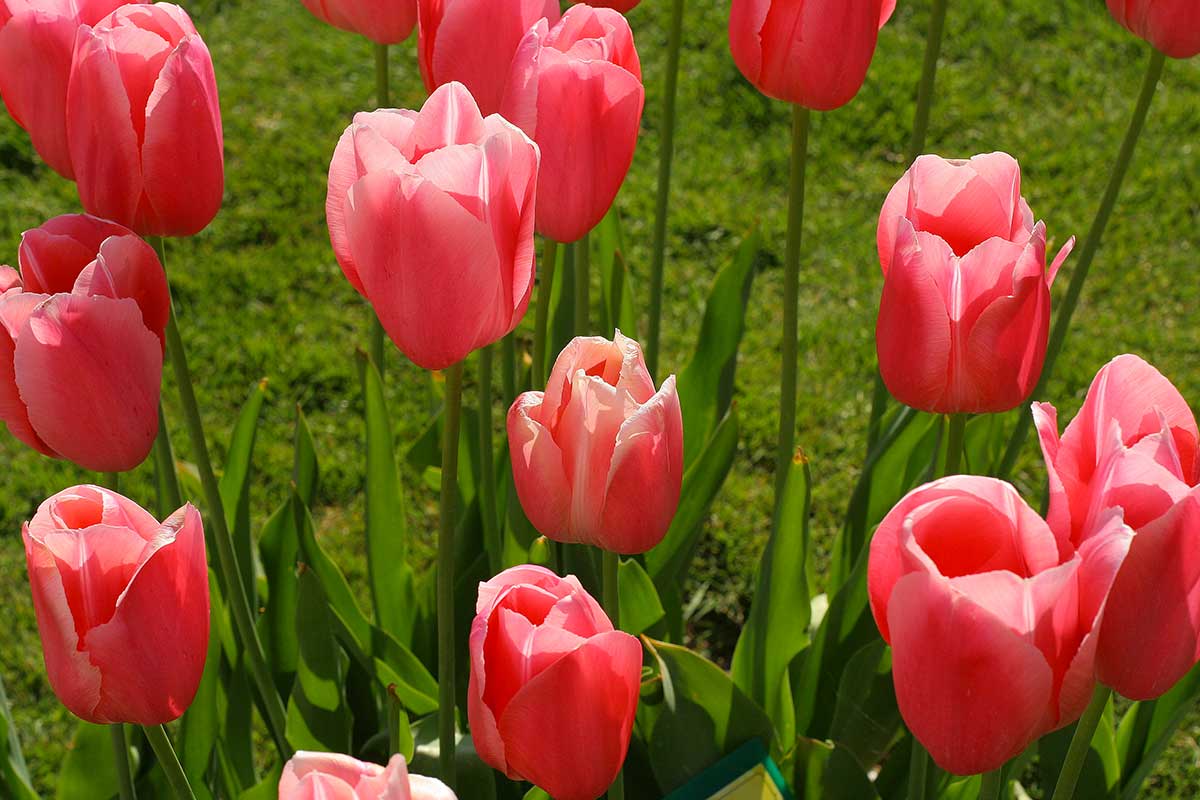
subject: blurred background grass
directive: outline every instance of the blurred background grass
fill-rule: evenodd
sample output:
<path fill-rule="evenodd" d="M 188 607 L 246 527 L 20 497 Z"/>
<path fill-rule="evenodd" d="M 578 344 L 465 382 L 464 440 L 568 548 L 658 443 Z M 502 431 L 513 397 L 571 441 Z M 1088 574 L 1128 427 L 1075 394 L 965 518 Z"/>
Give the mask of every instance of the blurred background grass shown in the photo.
<path fill-rule="evenodd" d="M 324 223 L 325 174 L 334 143 L 354 111 L 375 106 L 372 54 L 368 42 L 321 25 L 295 0 L 195 0 L 187 5 L 214 55 L 225 127 L 228 178 L 224 210 L 208 230 L 192 241 L 171 244 L 168 265 L 209 431 L 219 461 L 238 408 L 261 377 L 270 382 L 259 438 L 253 504 L 256 523 L 281 500 L 289 479 L 293 409 L 303 406 L 320 450 L 323 479 L 317 514 L 322 537 L 353 580 L 362 587 L 361 400 L 352 352 L 365 341 L 366 311 L 332 259 Z M 740 77 L 727 52 L 727 0 L 689 0 L 685 27 L 660 379 L 686 364 L 712 278 L 747 231 L 758 225 L 765 235 L 738 375 L 743 438 L 738 460 L 713 511 L 688 593 L 705 592 L 693 642 L 719 658 L 727 655 L 745 614 L 753 573 L 767 532 L 778 384 L 778 342 L 789 110 L 757 93 Z M 1025 197 L 1048 226 L 1053 250 L 1072 234 L 1085 234 L 1131 109 L 1147 54 L 1146 46 L 1116 26 L 1099 0 L 965 0 L 951 4 L 928 149 L 951 157 L 1005 149 L 1023 164 Z M 820 548 L 829 544 L 862 458 L 874 360 L 873 329 L 880 283 L 874 234 L 881 199 L 903 171 L 929 3 L 904 1 L 885 30 L 866 86 L 852 105 L 813 119 L 801 287 L 799 443 L 809 454 L 816 482 L 814 528 Z M 1095 266 L 1049 395 L 1068 419 L 1096 370 L 1118 352 L 1137 352 L 1156 364 L 1200 409 L 1200 278 L 1200 59 L 1169 62 L 1124 192 Z M 0 604 L 7 616 L 0 668 L 38 788 L 50 793 L 74 727 L 45 681 L 25 572 L 19 525 L 49 493 L 96 476 L 37 456 L 4 433 L 0 439 Z M 648 280 L 667 4 L 646 0 L 630 14 L 647 80 L 647 111 L 634 165 L 619 200 L 636 299 Z M 78 208 L 73 188 L 39 163 L 22 132 L 6 117 L 0 120 L 0 262 L 15 263 L 20 232 Z M 430 405 L 429 378 L 392 351 L 387 381 L 398 448 L 404 449 L 424 426 Z M 1146 798 L 1192 798 L 1200 794 L 1200 718 L 1192 715 L 1148 786 Z M 393 104 L 418 108 L 424 95 L 410 42 L 393 49 Z M 427 546 L 436 528 L 436 496 L 417 476 L 405 474 L 410 527 Z M 1030 442 L 1015 481 L 1028 498 L 1041 496 L 1044 474 Z M 143 467 L 124 485 L 128 495 L 152 503 L 151 471 Z M 170 385 L 165 395 L 180 459 L 190 458 Z"/>

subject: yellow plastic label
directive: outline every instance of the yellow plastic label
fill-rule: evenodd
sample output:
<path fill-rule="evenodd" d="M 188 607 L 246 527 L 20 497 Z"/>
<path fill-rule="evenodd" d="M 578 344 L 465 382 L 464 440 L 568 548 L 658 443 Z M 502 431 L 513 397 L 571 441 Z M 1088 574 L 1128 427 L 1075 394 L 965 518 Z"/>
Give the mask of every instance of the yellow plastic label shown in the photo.
<path fill-rule="evenodd" d="M 783 795 L 763 764 L 759 764 L 716 793 L 711 796 L 710 800 L 783 800 Z"/>

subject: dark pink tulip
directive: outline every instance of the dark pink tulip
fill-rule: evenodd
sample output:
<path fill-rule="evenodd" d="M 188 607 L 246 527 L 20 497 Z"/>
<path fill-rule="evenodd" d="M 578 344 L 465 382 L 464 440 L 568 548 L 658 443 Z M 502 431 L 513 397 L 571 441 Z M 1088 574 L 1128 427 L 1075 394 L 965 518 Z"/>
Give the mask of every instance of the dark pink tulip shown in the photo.
<path fill-rule="evenodd" d="M 408 38 L 416 25 L 417 11 L 417 0 L 302 0 L 306 8 L 320 20 L 334 27 L 361 35 L 374 42 L 386 45 L 399 44 Z"/>
<path fill-rule="evenodd" d="M 186 504 L 161 524 L 135 503 L 118 494 L 96 486 L 76 486 L 47 499 L 23 530 L 29 575 L 45 663 L 51 686 L 62 703 L 74 714 L 92 723 L 162 724 L 178 718 L 192 702 L 203 671 L 209 634 L 208 576 L 202 521 L 196 509 Z"/>
<path fill-rule="evenodd" d="M 398 754 L 392 756 L 387 766 L 359 761 L 349 756 L 340 754 L 299 751 L 285 764 L 279 783 L 278 800 L 455 800 L 455 794 L 440 781 L 432 778 L 409 774 L 404 757 Z"/>
<path fill-rule="evenodd" d="M 149 453 L 157 432 L 164 334 L 169 314 L 169 298 L 165 276 L 154 250 L 126 228 L 85 214 L 58 217 L 24 234 L 20 250 L 21 276 L 5 266 L 0 287 L 6 287 L 0 297 L 0 416 L 14 436 L 44 454 L 64 458 L 95 471 L 126 471 L 139 465 Z"/>
<path fill-rule="evenodd" d="M 862 86 L 874 54 L 878 32 L 894 12 L 895 0 L 733 0 L 729 25 L 730 50 L 741 73 L 760 91 L 773 98 L 817 110 L 831 110 L 850 102 Z"/>
<path fill-rule="evenodd" d="M 636 638 L 615 629 L 602 609 L 573 576 L 562 578 L 538 566 L 517 566 L 481 584 L 470 636 L 471 671 L 468 692 L 468 714 L 475 747 L 484 762 L 515 780 L 529 780 L 558 800 L 593 800 L 604 793 L 624 763 L 637 707 L 642 659 L 640 646 Z"/>
<path fill-rule="evenodd" d="M 185 11 L 174 4 L 124 5 L 93 27 L 84 26 L 79 29 L 66 105 L 70 150 L 81 202 L 89 212 L 122 223 L 143 235 L 184 236 L 196 234 L 209 224 L 220 208 L 224 184 L 223 137 L 216 82 L 210 54 Z"/>
<path fill-rule="evenodd" d="M 1049 331 L 1051 283 L 1074 244 L 1072 237 L 1047 271 L 1045 225 L 1034 225 L 1031 212 L 1020 194 L 1020 170 L 1014 158 L 999 152 L 959 162 L 922 155 L 889 194 L 881 214 L 877 238 L 885 279 L 875 335 L 881 373 L 890 392 L 900 401 L 921 410 L 939 413 L 1003 412 L 1019 405 L 1030 395 L 1041 373 Z"/>
<path fill-rule="evenodd" d="M 393 342 L 415 363 L 427 369 L 443 369 L 512 331 L 526 312 L 534 276 L 533 226 L 539 149 L 518 129 L 495 114 L 484 119 L 464 85 L 452 83 L 435 90 L 421 111 L 383 110 L 357 116 L 340 140 L 330 166 L 326 211 L 333 248 L 347 279 L 370 301 Z"/>
<path fill-rule="evenodd" d="M 639 4 L 640 0 L 591 0 L 593 1 L 585 4 L 597 7 L 609 8 L 624 14 L 629 12 Z M 579 0 L 574 1 L 579 2 Z"/>
<path fill-rule="evenodd" d="M 1167 56 L 1182 59 L 1190 58 L 1200 53 L 1200 6 L 1193 0 L 1107 0 L 1108 8 L 1116 20 L 1133 34 L 1144 39 Z"/>
<path fill-rule="evenodd" d="M 67 137 L 66 108 L 67 91 L 77 31 L 81 24 L 92 25 L 121 5 L 123 0 L 0 0 L 0 93 L 13 119 L 28 132 L 35 149 L 47 164 L 65 178 L 74 179 Z"/>
<path fill-rule="evenodd" d="M 523 508 L 537 531 L 556 541 L 589 544 L 620 553 L 642 553 L 657 545 L 667 532 L 679 503 L 683 466 L 683 437 L 681 412 L 673 375 L 667 378 L 657 392 L 646 368 L 639 344 L 617 332 L 612 342 L 599 337 L 576 337 L 557 358 L 544 392 L 527 392 L 518 397 L 508 413 L 508 429 L 514 480 Z"/>

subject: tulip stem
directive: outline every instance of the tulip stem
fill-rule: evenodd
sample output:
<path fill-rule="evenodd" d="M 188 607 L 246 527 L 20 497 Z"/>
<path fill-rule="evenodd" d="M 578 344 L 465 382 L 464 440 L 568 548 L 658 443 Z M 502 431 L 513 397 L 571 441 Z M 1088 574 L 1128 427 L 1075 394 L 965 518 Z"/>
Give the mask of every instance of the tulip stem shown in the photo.
<path fill-rule="evenodd" d="M 442 779 L 452 790 L 456 788 L 455 771 L 455 744 L 456 718 L 454 600 L 455 538 L 458 456 L 463 374 L 463 363 L 459 362 L 445 370 L 445 405 L 443 425 L 439 536 L 437 558 L 437 586 L 438 668 L 439 700 L 439 757 Z"/>
<path fill-rule="evenodd" d="M 114 752 L 114 757 L 116 765 L 119 785 L 119 795 L 122 800 L 136 800 L 136 795 L 129 758 L 129 750 L 125 734 L 124 724 L 119 723 L 109 725 L 110 735 Z"/>
<path fill-rule="evenodd" d="M 251 673 L 259 693 L 266 722 L 282 760 L 291 758 L 292 750 L 286 738 L 286 712 L 270 671 L 257 633 L 227 522 L 221 493 L 211 462 L 185 349 L 180 333 L 173 301 L 169 300 L 169 321 L 166 331 L 167 349 L 174 371 L 195 460 L 208 506 L 205 521 L 213 532 L 212 538 L 217 550 L 217 563 L 224 580 L 227 604 L 234 621 L 238 636 L 247 655 Z M 165 267 L 165 242 L 160 237 L 156 242 L 160 257 Z"/>
<path fill-rule="evenodd" d="M 1096 255 L 1130 165 L 1164 67 L 1166 55 L 1152 48 L 1141 88 L 1131 120 L 1120 148 L 1099 207 L 1078 256 L 1066 294 L 1057 313 L 1048 343 L 1044 365 L 1038 382 L 1031 396 L 1036 399 L 1043 397 L 1062 347 L 1091 265 Z M 1019 416 L 996 476 L 1006 478 L 1013 468 L 1032 424 L 1032 416 L 1027 410 Z"/>
<path fill-rule="evenodd" d="M 183 505 L 182 497 L 175 465 L 175 459 L 166 420 L 165 410 L 160 398 L 158 410 L 158 431 L 154 448 L 154 459 L 157 478 L 158 502 L 158 518 L 161 520 Z"/>
<path fill-rule="evenodd" d="M 1004 783 L 1003 776 L 1003 767 L 982 774 L 980 787 L 979 800 L 999 800 Z"/>
<path fill-rule="evenodd" d="M 784 267 L 782 353 L 779 431 L 779 439 L 776 459 L 775 490 L 776 506 L 782 496 L 788 470 L 794 454 L 797 386 L 799 275 L 810 111 L 804 107 L 794 104 L 793 113 L 790 177 L 789 181 L 787 234 Z"/>
<path fill-rule="evenodd" d="M 493 449 L 492 383 L 493 363 L 492 345 L 488 345 L 479 349 L 479 376 L 478 380 L 479 446 L 480 513 L 482 517 L 484 542 L 490 573 L 495 574 L 501 571 L 501 543 L 497 517 Z"/>
<path fill-rule="evenodd" d="M 1098 685 L 1088 706 L 1078 723 L 1072 738 L 1052 796 L 1052 800 L 1070 800 L 1074 794 L 1078 779 L 1098 725 L 1107 706 L 1112 690 L 1102 685 Z"/>
<path fill-rule="evenodd" d="M 368 302 L 367 306 L 370 319 L 369 326 L 369 354 L 382 378 L 385 371 L 385 331 L 373 307 Z M 388 46 L 383 44 L 374 44 L 376 75 L 376 91 L 378 108 L 386 108 L 390 106 Z"/>
<path fill-rule="evenodd" d="M 589 234 L 585 234 L 575 243 L 574 252 L 575 282 L 574 289 L 574 296 L 575 336 L 587 335 L 589 331 L 589 314 L 590 302 L 589 298 L 590 282 L 590 251 Z"/>
<path fill-rule="evenodd" d="M 503 396 L 503 407 L 506 411 L 516 396 L 516 368 L 517 350 L 515 338 L 515 332 L 511 332 L 502 339 L 501 348 L 501 376 Z"/>
<path fill-rule="evenodd" d="M 619 564 L 619 554 L 604 549 L 602 553 L 602 594 L 604 608 L 609 617 L 614 629 L 620 630 Z M 609 800 L 623 800 L 624 796 L 623 772 L 619 771 L 607 794 Z"/>
<path fill-rule="evenodd" d="M 964 414 L 945 414 L 947 433 L 947 443 L 944 476 L 959 474 L 961 468 L 965 439 L 965 432 L 968 415 Z"/>
<path fill-rule="evenodd" d="M 180 763 L 164 727 L 160 725 L 142 727 L 144 732 L 166 777 L 175 795 L 178 800 L 195 800 L 195 796 L 191 788 L 187 777 Z"/>
<path fill-rule="evenodd" d="M 536 389 L 544 386 L 548 370 L 546 354 L 550 303 L 556 267 L 557 251 L 557 241 L 547 238 L 544 243 L 544 254 L 542 260 L 542 278 L 539 284 L 535 320 L 531 376 L 531 385 Z"/>
<path fill-rule="evenodd" d="M 681 47 L 684 0 L 671 0 L 671 15 L 668 33 L 668 48 L 663 100 L 655 222 L 651 266 L 650 305 L 647 346 L 645 355 L 649 374 L 656 375 L 660 346 L 666 241 L 675 132 L 677 89 Z"/>
<path fill-rule="evenodd" d="M 910 759 L 907 800 L 925 800 L 927 785 L 928 764 L 929 760 L 928 753 L 922 744 L 910 733 L 912 740 L 912 748 Z"/>

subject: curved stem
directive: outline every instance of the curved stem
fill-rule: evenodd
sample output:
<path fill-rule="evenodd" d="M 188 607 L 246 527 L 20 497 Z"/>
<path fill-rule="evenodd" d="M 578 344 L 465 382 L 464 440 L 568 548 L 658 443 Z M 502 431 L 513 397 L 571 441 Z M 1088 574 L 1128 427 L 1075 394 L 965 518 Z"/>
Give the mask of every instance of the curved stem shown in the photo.
<path fill-rule="evenodd" d="M 1004 783 L 1003 778 L 1003 767 L 981 775 L 981 783 L 979 796 L 979 800 L 999 800 Z"/>
<path fill-rule="evenodd" d="M 125 734 L 124 725 L 120 723 L 108 725 L 117 769 L 119 788 L 119 795 L 122 800 L 136 800 L 136 795 L 129 758 L 129 750 Z"/>
<path fill-rule="evenodd" d="M 542 278 L 539 284 L 535 320 L 531 375 L 531 385 L 536 389 L 544 386 L 548 371 L 546 357 L 550 302 L 556 268 L 557 250 L 557 242 L 547 238 L 544 243 L 544 253 L 541 264 L 542 268 Z"/>
<path fill-rule="evenodd" d="M 458 456 L 463 367 L 462 362 L 445 369 L 445 407 L 443 423 L 440 522 L 437 558 L 437 618 L 438 640 L 439 728 L 439 757 L 442 780 L 453 790 L 455 786 L 455 746 L 456 716 L 454 602 L 455 538 Z"/>
<path fill-rule="evenodd" d="M 605 550 L 602 554 L 602 579 L 603 601 L 604 608 L 614 628 L 620 630 L 619 577 L 619 554 Z M 608 800 L 624 800 L 624 785 L 623 772 L 618 772 L 617 776 L 608 791 Z"/>
<path fill-rule="evenodd" d="M 495 574 L 501 570 L 501 547 L 500 532 L 497 518 L 493 450 L 492 383 L 493 361 L 492 346 L 488 345 L 479 349 L 478 407 L 479 419 L 479 439 L 478 444 L 480 487 L 479 492 L 484 541 L 490 573 Z"/>
<path fill-rule="evenodd" d="M 662 300 L 664 279 L 665 253 L 675 132 L 677 89 L 681 46 L 684 0 L 672 0 L 669 26 L 667 62 L 664 87 L 662 117 L 662 133 L 660 145 L 655 224 L 653 235 L 648 336 L 645 357 L 650 375 L 657 374 L 658 359 L 660 347 Z"/>
<path fill-rule="evenodd" d="M 184 505 L 176 471 L 175 459 L 167 425 L 164 407 L 160 398 L 158 412 L 158 432 L 154 447 L 154 458 L 159 496 L 158 501 L 158 519 L 165 519 L 170 513 Z"/>
<path fill-rule="evenodd" d="M 142 727 L 144 732 L 166 777 L 175 795 L 178 800 L 196 800 L 186 775 L 170 742 L 165 729 L 162 725 Z"/>
<path fill-rule="evenodd" d="M 965 430 L 968 416 L 964 414 L 947 414 L 945 418 L 948 434 L 945 467 L 943 475 L 947 476 L 958 474 L 961 468 L 965 437 Z"/>
<path fill-rule="evenodd" d="M 1152 49 L 1134 111 L 1111 172 L 1101 203 L 1078 256 L 1067 292 L 1057 312 L 1047 346 L 1046 356 L 1040 378 L 1032 394 L 1033 398 L 1043 397 L 1062 347 L 1089 271 L 1116 203 L 1122 184 L 1127 173 L 1164 67 L 1166 57 L 1158 50 Z M 1032 422 L 1032 415 L 1027 412 L 1021 414 L 1007 445 L 997 476 L 1006 477 L 1014 466 Z"/>
<path fill-rule="evenodd" d="M 376 75 L 376 91 L 378 108 L 386 108 L 390 106 L 389 75 L 389 50 L 387 45 L 374 44 Z M 382 378 L 385 371 L 385 331 L 374 309 L 368 302 L 369 318 L 369 353 Z"/>
<path fill-rule="evenodd" d="M 575 335 L 580 336 L 589 334 L 590 249 L 589 234 L 585 234 L 574 245 L 574 264 L 575 270 L 574 295 Z"/>
<path fill-rule="evenodd" d="M 1069 800 L 1073 797 L 1080 773 L 1096 730 L 1109 700 L 1112 691 L 1107 687 L 1098 685 L 1088 706 L 1078 723 L 1072 738 L 1052 796 L 1052 800 Z"/>

